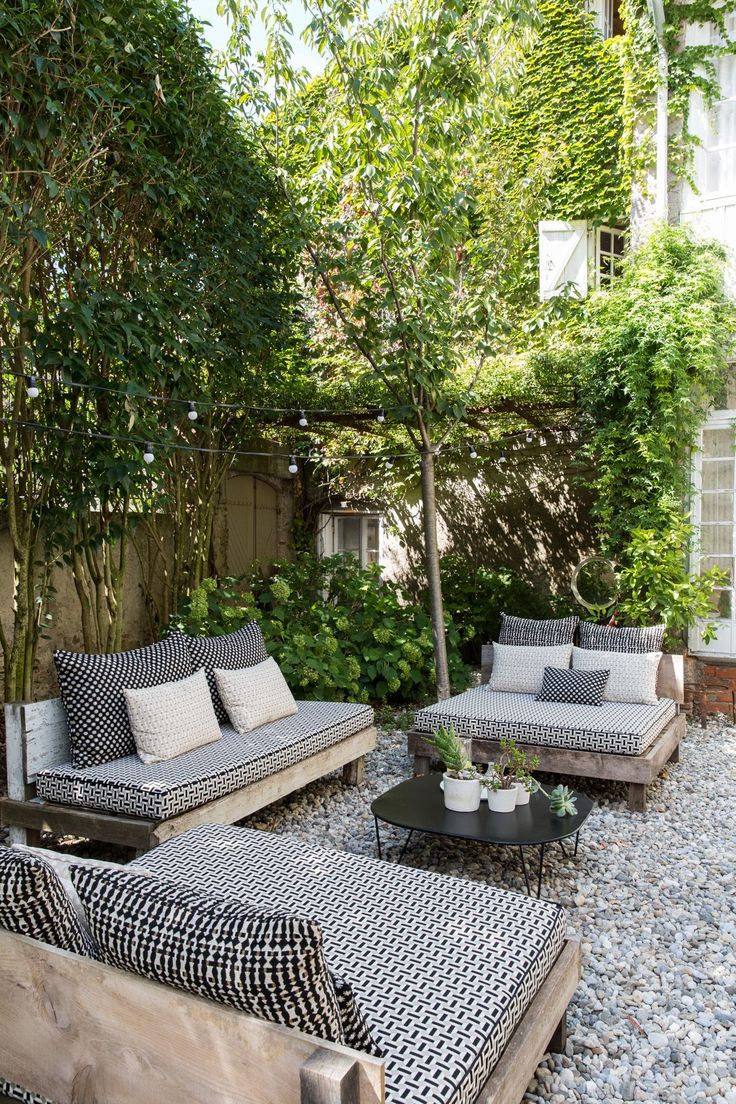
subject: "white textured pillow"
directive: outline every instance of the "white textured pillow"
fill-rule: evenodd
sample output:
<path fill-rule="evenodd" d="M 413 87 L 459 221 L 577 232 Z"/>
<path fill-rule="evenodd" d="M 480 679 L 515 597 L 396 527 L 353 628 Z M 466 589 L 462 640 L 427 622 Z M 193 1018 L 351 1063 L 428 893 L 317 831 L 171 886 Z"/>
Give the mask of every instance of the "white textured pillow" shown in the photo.
<path fill-rule="evenodd" d="M 522 646 L 493 643 L 493 667 L 488 685 L 490 690 L 498 691 L 537 694 L 541 691 L 545 667 L 564 668 L 569 667 L 573 644 L 566 644 L 551 646 Z"/>
<path fill-rule="evenodd" d="M 223 737 L 215 713 L 204 669 L 200 669 L 190 677 L 149 688 L 124 690 L 128 715 L 139 758 L 147 764 L 170 759 Z"/>
<path fill-rule="evenodd" d="M 294 714 L 299 710 L 278 664 L 270 657 L 265 661 L 254 666 L 238 670 L 214 670 L 218 690 L 233 727 L 242 735 L 260 726 Z"/>
<path fill-rule="evenodd" d="M 610 673 L 603 694 L 604 700 L 644 704 L 656 704 L 658 700 L 656 690 L 657 676 L 662 652 L 642 653 L 608 652 L 597 650 L 591 650 L 573 647 L 572 669 L 581 670 L 608 669 Z"/>

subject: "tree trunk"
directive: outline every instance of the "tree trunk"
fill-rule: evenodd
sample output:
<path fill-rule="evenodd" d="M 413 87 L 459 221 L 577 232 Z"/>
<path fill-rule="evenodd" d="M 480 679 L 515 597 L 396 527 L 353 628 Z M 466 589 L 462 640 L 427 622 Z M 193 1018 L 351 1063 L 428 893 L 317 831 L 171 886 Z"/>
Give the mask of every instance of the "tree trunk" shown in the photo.
<path fill-rule="evenodd" d="M 448 664 L 437 533 L 437 512 L 435 490 L 435 453 L 433 448 L 422 450 L 421 459 L 421 481 L 423 524 L 425 551 L 425 566 L 428 582 L 434 646 L 437 688 L 439 699 L 447 699 L 450 695 Z"/>

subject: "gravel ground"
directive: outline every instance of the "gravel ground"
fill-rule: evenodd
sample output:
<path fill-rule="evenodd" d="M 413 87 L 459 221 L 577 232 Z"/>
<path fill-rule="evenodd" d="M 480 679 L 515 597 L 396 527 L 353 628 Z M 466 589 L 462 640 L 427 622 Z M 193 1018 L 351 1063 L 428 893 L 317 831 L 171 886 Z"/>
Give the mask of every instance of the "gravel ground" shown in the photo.
<path fill-rule="evenodd" d="M 567 1054 L 550 1056 L 538 1069 L 524 1100 L 563 1104 L 599 1101 L 736 1104 L 736 728 L 712 723 L 707 730 L 692 726 L 681 748 L 681 762 L 649 789 L 649 808 L 645 816 L 627 811 L 624 786 L 569 779 L 597 800 L 583 833 L 577 859 L 565 858 L 553 847 L 545 864 L 545 896 L 558 901 L 568 910 L 570 927 L 583 941 L 583 978 L 569 1011 Z M 411 773 L 404 732 L 383 727 L 378 748 L 367 760 L 365 783 L 358 789 L 344 788 L 336 777 L 323 780 L 249 819 L 249 825 L 360 853 L 376 854 L 370 800 Z M 525 892 L 515 851 L 418 835 L 404 862 Z M 395 856 L 405 833 L 383 826 L 382 836 Z"/>
<path fill-rule="evenodd" d="M 566 858 L 553 847 L 545 864 L 544 894 L 568 909 L 570 930 L 582 938 L 583 977 L 569 1011 L 567 1053 L 551 1056 L 537 1069 L 524 1100 L 552 1104 L 603 1101 L 736 1104 L 736 728 L 713 721 L 706 730 L 692 725 L 681 748 L 681 762 L 650 788 L 647 815 L 629 813 L 624 787 L 587 780 L 565 780 L 594 796 L 596 804 L 582 834 L 577 858 Z M 367 759 L 365 784 L 358 788 L 344 788 L 338 776 L 329 776 L 247 820 L 248 825 L 363 854 L 375 854 L 374 825 L 369 806 L 373 798 L 412 773 L 404 733 L 395 726 L 407 717 L 384 716 L 378 749 Z M 418 835 L 404 862 L 525 892 L 515 851 Z M 405 833 L 383 826 L 382 836 L 390 857 L 396 857 Z M 123 861 L 130 856 L 88 844 L 73 850 Z"/>

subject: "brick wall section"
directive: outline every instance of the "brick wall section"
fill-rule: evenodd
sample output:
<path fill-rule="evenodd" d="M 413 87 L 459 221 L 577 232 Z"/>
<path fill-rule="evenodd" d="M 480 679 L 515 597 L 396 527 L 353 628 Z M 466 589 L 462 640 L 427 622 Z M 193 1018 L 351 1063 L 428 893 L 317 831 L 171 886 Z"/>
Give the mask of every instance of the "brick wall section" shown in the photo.
<path fill-rule="evenodd" d="M 736 661 L 728 659 L 702 659 L 690 656 L 686 658 L 685 671 L 685 709 L 701 719 L 705 723 L 709 714 L 722 713 L 736 720 Z"/>

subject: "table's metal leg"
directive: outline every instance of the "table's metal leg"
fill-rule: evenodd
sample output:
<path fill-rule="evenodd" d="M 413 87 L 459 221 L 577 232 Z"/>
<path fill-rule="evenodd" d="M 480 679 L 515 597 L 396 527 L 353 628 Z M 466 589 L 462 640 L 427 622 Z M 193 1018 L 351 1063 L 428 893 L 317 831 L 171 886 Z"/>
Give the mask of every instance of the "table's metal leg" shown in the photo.
<path fill-rule="evenodd" d="M 397 862 L 400 864 L 405 856 L 407 849 L 415 831 L 412 828 L 406 838 L 398 859 Z"/>
<path fill-rule="evenodd" d="M 531 891 L 529 879 L 525 859 L 523 846 L 519 844 L 519 849 L 525 882 L 526 886 L 527 894 L 531 897 Z"/>
<path fill-rule="evenodd" d="M 379 828 L 378 818 L 374 817 L 375 830 L 377 846 L 379 860 L 383 858 L 381 842 Z"/>
<path fill-rule="evenodd" d="M 580 830 L 578 830 L 576 834 L 575 841 L 575 843 L 573 855 L 577 857 L 578 850 L 579 838 L 580 834 Z"/>
<path fill-rule="evenodd" d="M 537 897 L 541 899 L 541 892 L 543 873 L 543 869 L 545 849 L 545 844 L 542 842 L 540 849 L 540 856 L 537 891 Z"/>
<path fill-rule="evenodd" d="M 564 845 L 564 842 L 561 840 L 558 841 L 563 854 L 566 858 L 569 857 Z"/>

